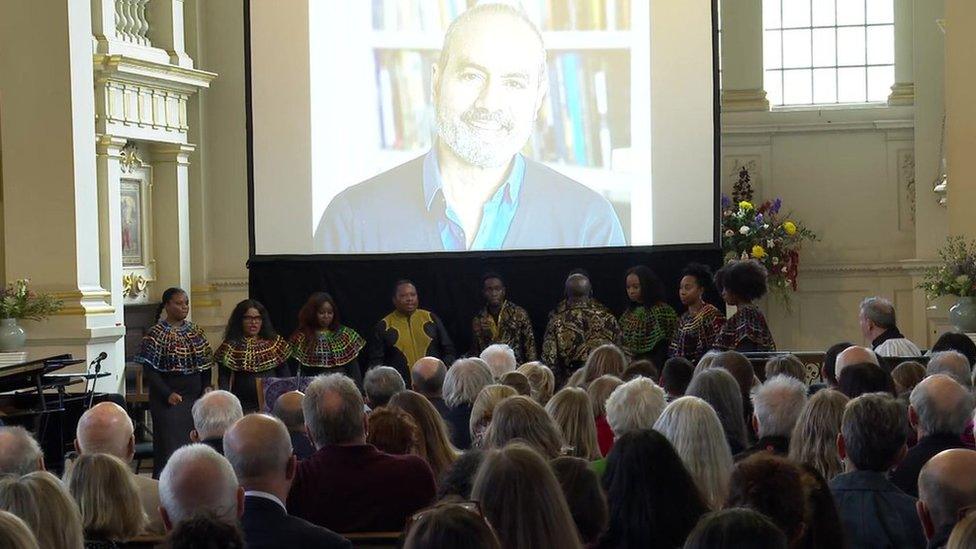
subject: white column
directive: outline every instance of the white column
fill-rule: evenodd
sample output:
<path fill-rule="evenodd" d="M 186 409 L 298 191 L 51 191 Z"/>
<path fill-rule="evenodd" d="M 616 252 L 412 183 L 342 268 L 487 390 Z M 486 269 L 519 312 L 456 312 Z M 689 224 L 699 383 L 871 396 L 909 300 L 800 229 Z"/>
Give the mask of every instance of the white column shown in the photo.
<path fill-rule="evenodd" d="M 722 111 L 762 111 L 770 109 L 763 83 L 763 33 L 762 0 L 722 0 L 721 7 L 722 101 Z"/>
<path fill-rule="evenodd" d="M 913 70 L 914 58 L 914 42 L 913 29 L 914 25 L 913 6 L 913 0 L 894 0 L 894 8 L 895 68 L 895 83 L 892 87 L 888 100 L 889 105 L 913 105 L 915 96 Z"/>
<path fill-rule="evenodd" d="M 191 144 L 156 144 L 153 148 L 154 183 L 153 196 L 153 218 L 157 272 L 156 288 L 158 294 L 169 287 L 180 287 L 189 292 L 191 288 L 191 261 L 189 199 L 189 156 L 196 148 Z M 159 295 L 152 295 L 149 300 L 154 301 L 159 300 Z"/>

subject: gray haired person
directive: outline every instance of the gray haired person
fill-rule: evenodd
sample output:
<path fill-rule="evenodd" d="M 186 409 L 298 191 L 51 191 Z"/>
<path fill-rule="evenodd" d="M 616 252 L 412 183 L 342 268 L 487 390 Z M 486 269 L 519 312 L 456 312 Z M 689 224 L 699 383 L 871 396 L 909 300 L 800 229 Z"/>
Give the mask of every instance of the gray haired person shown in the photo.
<path fill-rule="evenodd" d="M 723 368 L 707 368 L 694 375 L 684 395 L 698 397 L 709 403 L 717 414 L 721 422 L 731 453 L 735 455 L 746 449 L 747 437 L 742 397 L 739 386 L 732 374 Z"/>
<path fill-rule="evenodd" d="M 926 367 L 926 375 L 931 376 L 937 374 L 944 374 L 949 376 L 966 388 L 972 391 L 973 385 L 970 364 L 966 356 L 956 351 L 950 350 L 932 353 Z"/>
<path fill-rule="evenodd" d="M 442 391 L 448 410 L 444 418 L 449 430 L 452 444 L 458 449 L 465 450 L 471 447 L 470 419 L 473 405 L 479 394 L 484 387 L 494 383 L 493 374 L 485 361 L 479 358 L 458 359 L 447 372 L 445 378 Z"/>
<path fill-rule="evenodd" d="M 227 459 L 215 451 L 212 447 L 202 444 L 192 444 L 179 448 L 170 458 L 159 477 L 160 514 L 167 531 L 171 531 L 182 521 L 201 515 L 208 514 L 223 522 L 235 524 L 243 512 L 244 489 L 240 487 L 233 469 Z"/>
<path fill-rule="evenodd" d="M 968 449 L 949 449 L 935 455 L 923 467 L 918 480 L 919 500 L 917 506 L 918 515 L 928 542 L 928 547 L 945 547 L 958 520 L 976 504 L 976 452 Z M 965 541 L 957 547 L 969 546 Z"/>
<path fill-rule="evenodd" d="M 638 377 L 617 387 L 610 395 L 606 402 L 606 419 L 616 439 L 629 432 L 652 428 L 666 407 L 666 400 L 664 390 L 652 381 L 643 377 Z"/>
<path fill-rule="evenodd" d="M 509 372 L 515 371 L 518 366 L 514 352 L 508 345 L 497 343 L 488 346 L 480 353 L 480 358 L 486 362 L 492 373 L 495 381 L 497 381 L 505 374 Z"/>
<path fill-rule="evenodd" d="M 1 426 L 0 431 L 0 474 L 12 474 L 20 476 L 36 471 L 44 470 L 44 457 L 41 448 L 30 432 L 19 426 Z"/>
<path fill-rule="evenodd" d="M 243 416 L 243 412 L 241 403 L 237 396 L 230 392 L 222 390 L 216 390 L 204 394 L 193 404 L 192 413 L 194 428 L 190 433 L 190 440 L 210 446 L 219 453 L 223 454 L 223 436 L 227 429 Z"/>
<path fill-rule="evenodd" d="M 396 369 L 388 366 L 376 366 L 367 371 L 363 382 L 363 386 L 366 397 L 366 404 L 371 410 L 386 405 L 394 395 L 406 389 L 405 384 L 401 375 Z"/>
<path fill-rule="evenodd" d="M 753 407 L 752 426 L 758 439 L 753 446 L 736 456 L 737 461 L 761 451 L 769 451 L 780 456 L 787 456 L 789 451 L 789 438 L 806 402 L 808 390 L 806 384 L 793 377 L 781 374 L 768 379 L 752 391 L 752 401 Z"/>
<path fill-rule="evenodd" d="M 922 356 L 918 346 L 906 338 L 897 328 L 895 308 L 890 300 L 880 297 L 868 297 L 861 302 L 859 312 L 859 325 L 865 340 L 870 341 L 873 349 L 879 356 L 892 357 L 913 357 Z"/>

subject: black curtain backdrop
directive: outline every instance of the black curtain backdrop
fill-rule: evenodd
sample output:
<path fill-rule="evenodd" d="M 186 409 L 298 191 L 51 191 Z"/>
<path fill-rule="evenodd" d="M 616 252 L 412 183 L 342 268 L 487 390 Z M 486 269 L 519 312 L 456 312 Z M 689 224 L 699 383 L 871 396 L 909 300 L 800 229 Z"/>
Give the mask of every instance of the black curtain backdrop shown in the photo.
<path fill-rule="evenodd" d="M 698 247 L 684 246 L 650 251 L 637 249 L 594 253 L 493 254 L 480 256 L 471 254 L 353 258 L 329 256 L 255 257 L 249 263 L 250 296 L 266 305 L 277 332 L 287 337 L 296 328 L 298 311 L 312 292 L 327 291 L 337 300 L 341 322 L 368 338 L 373 326 L 392 309 L 393 284 L 399 279 L 411 279 L 417 287 L 421 307 L 432 311 L 441 317 L 455 343 L 459 356 L 467 355 L 471 346 L 471 319 L 483 305 L 481 294 L 481 276 L 488 271 L 498 272 L 505 280 L 509 300 L 527 309 L 533 323 L 540 352 L 548 314 L 562 298 L 565 279 L 572 269 L 583 269 L 589 273 L 595 297 L 619 315 L 627 304 L 623 274 L 631 266 L 645 264 L 652 268 L 664 283 L 668 300 L 681 313 L 677 290 L 681 271 L 689 262 L 700 262 L 715 269 L 721 264 L 721 249 L 707 245 Z M 719 297 L 713 292 L 706 299 L 722 308 Z"/>

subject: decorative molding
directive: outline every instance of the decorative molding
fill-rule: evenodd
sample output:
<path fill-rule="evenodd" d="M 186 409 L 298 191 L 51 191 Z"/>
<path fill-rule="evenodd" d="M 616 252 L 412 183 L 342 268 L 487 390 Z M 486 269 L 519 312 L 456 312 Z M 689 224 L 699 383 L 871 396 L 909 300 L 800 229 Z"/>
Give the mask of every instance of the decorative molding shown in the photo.
<path fill-rule="evenodd" d="M 146 16 L 146 6 L 150 0 L 114 0 L 116 17 L 115 22 L 116 36 L 121 40 L 145 46 L 151 46 L 149 35 L 150 26 Z"/>
<path fill-rule="evenodd" d="M 143 167 L 144 163 L 141 157 L 138 145 L 132 141 L 128 141 L 121 151 L 120 168 L 123 173 L 132 173 L 137 169 Z"/>
<path fill-rule="evenodd" d="M 872 263 L 829 263 L 800 265 L 799 273 L 804 274 L 848 276 L 865 276 L 896 275 L 919 276 L 924 273 L 925 269 L 937 266 L 939 262 L 912 259 L 898 262 Z"/>
<path fill-rule="evenodd" d="M 853 131 L 860 131 L 871 130 L 875 131 L 910 130 L 914 128 L 914 121 L 909 119 L 901 120 L 847 121 L 830 121 L 787 123 L 743 124 L 722 124 L 722 135 L 795 133 Z"/>
<path fill-rule="evenodd" d="M 123 296 L 129 298 L 137 298 L 145 294 L 148 284 L 148 280 L 138 273 L 134 272 L 129 272 L 122 276 L 122 286 Z"/>
<path fill-rule="evenodd" d="M 898 150 L 898 179 L 899 189 L 903 192 L 908 204 L 910 224 L 914 225 L 916 220 L 916 192 L 915 169 L 915 157 L 913 149 Z"/>
<path fill-rule="evenodd" d="M 891 86 L 891 92 L 888 98 L 888 105 L 895 106 L 909 106 L 914 105 L 915 95 L 913 82 L 909 82 L 907 83 L 896 83 Z"/>
<path fill-rule="evenodd" d="M 222 278 L 218 279 L 211 279 L 208 284 L 217 291 L 226 291 L 243 290 L 245 291 L 249 289 L 249 283 L 247 278 Z"/>
<path fill-rule="evenodd" d="M 721 93 L 721 107 L 722 111 L 732 111 L 736 112 L 751 111 L 767 111 L 771 108 L 764 89 L 727 90 L 723 89 Z"/>
<path fill-rule="evenodd" d="M 194 93 L 201 89 L 209 88 L 210 83 L 217 77 L 216 73 L 121 55 L 94 54 L 94 68 L 96 75 L 96 87 L 100 80 L 106 80 L 151 86 L 161 90 L 186 93 Z"/>

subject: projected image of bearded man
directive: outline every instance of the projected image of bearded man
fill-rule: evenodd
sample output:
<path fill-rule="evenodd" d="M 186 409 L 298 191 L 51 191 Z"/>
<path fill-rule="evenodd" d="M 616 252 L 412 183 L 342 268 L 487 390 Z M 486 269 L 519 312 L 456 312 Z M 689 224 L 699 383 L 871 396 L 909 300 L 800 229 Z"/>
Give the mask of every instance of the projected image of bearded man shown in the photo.
<path fill-rule="evenodd" d="M 436 138 L 430 152 L 342 192 L 329 204 L 316 233 L 317 245 L 325 252 L 382 252 L 519 249 L 570 247 L 622 246 L 626 244 L 621 225 L 610 203 L 598 193 L 521 154 L 532 133 L 538 113 L 547 97 L 546 54 L 540 32 L 521 11 L 503 4 L 481 4 L 460 15 L 448 29 L 438 62 L 432 67 L 431 90 L 436 117 Z"/>

